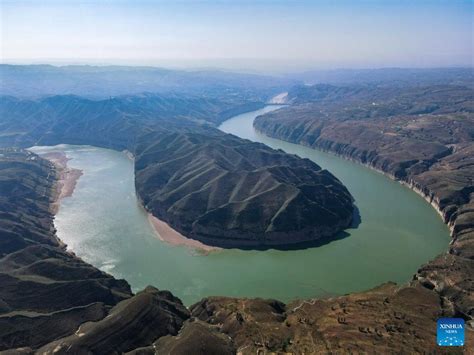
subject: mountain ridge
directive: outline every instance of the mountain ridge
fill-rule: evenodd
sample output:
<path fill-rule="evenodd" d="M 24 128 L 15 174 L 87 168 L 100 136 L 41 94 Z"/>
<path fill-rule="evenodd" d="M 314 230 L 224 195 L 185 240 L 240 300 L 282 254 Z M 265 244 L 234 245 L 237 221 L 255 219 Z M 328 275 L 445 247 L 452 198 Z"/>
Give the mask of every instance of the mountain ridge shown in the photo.
<path fill-rule="evenodd" d="M 15 146 L 26 147 L 35 145 L 82 144 L 129 151 L 134 155 L 137 195 L 147 210 L 157 217 L 162 219 L 183 235 L 211 245 L 226 247 L 249 247 L 268 248 L 272 246 L 282 247 L 331 238 L 351 224 L 354 209 L 352 197 L 339 180 L 312 162 L 224 133 L 212 127 L 222 119 L 222 114 L 231 110 L 245 110 L 249 104 L 244 100 L 223 101 L 176 96 L 144 95 L 102 100 L 93 100 L 72 96 L 56 96 L 35 100 L 0 98 L 1 131 L 0 146 Z M 265 184 L 255 185 L 249 179 L 255 182 L 264 177 Z M 254 186 L 256 191 L 233 187 Z M 286 202 L 297 191 L 299 197 Z M 278 189 L 279 194 L 272 193 L 272 189 Z"/>

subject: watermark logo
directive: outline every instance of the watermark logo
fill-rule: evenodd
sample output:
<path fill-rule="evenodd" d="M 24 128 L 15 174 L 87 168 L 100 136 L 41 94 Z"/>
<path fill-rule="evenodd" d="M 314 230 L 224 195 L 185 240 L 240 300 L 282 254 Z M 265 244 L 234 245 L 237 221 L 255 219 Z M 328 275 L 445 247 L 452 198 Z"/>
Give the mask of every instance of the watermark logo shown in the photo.
<path fill-rule="evenodd" d="M 438 346 L 463 346 L 465 342 L 465 338 L 464 333 L 465 323 L 462 318 L 440 318 L 437 322 L 437 342 Z"/>

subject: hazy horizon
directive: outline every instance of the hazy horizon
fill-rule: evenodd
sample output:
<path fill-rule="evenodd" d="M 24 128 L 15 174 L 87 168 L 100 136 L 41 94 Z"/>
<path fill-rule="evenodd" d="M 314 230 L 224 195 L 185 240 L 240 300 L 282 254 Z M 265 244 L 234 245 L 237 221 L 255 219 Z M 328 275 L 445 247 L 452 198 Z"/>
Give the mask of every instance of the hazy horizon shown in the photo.
<path fill-rule="evenodd" d="M 66 3 L 50 0 L 40 2 L 3 0 L 1 4 L 1 63 L 66 65 L 71 64 L 149 66 L 182 69 L 217 69 L 253 72 L 296 72 L 308 70 L 395 68 L 473 67 L 473 40 L 472 27 L 473 5 L 472 1 L 424 1 L 415 3 L 407 1 L 341 1 L 336 3 L 328 1 L 281 1 L 277 0 L 259 1 L 154 1 L 70 1 Z"/>
<path fill-rule="evenodd" d="M 474 65 L 431 66 L 430 67 L 400 66 L 357 67 L 317 67 L 313 66 L 303 67 L 296 67 L 292 70 L 290 65 L 288 70 L 278 68 L 274 69 L 259 69 L 258 66 L 227 66 L 223 64 L 210 65 L 214 61 L 197 62 L 191 61 L 182 63 L 178 62 L 160 62 L 147 64 L 143 63 L 136 63 L 119 60 L 112 60 L 109 62 L 96 62 L 92 60 L 77 61 L 64 59 L 59 60 L 53 59 L 31 61 L 23 60 L 0 61 L 0 65 L 25 66 L 51 66 L 59 68 L 64 67 L 79 67 L 83 66 L 96 67 L 119 67 L 142 68 L 149 68 L 171 70 L 196 71 L 218 71 L 239 73 L 279 75 L 294 74 L 309 72 L 354 71 L 398 70 L 425 70 L 474 69 Z M 236 58 L 231 60 L 235 62 Z"/>

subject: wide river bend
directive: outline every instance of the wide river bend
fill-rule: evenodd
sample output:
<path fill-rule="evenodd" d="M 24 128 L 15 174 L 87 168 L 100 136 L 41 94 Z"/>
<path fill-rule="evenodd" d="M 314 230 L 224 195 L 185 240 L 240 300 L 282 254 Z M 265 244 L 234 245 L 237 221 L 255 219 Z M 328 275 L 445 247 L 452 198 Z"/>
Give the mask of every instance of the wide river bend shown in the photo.
<path fill-rule="evenodd" d="M 245 251 L 234 249 L 212 252 L 207 255 L 183 246 L 173 246 L 159 240 L 148 222 L 147 215 L 137 202 L 134 187 L 133 163 L 124 153 L 95 147 L 62 145 L 54 147 L 33 147 L 36 153 L 63 151 L 71 159 L 68 166 L 83 170 L 73 195 L 62 200 L 60 209 L 55 220 L 58 236 L 81 258 L 118 278 L 125 278 L 136 292 L 149 284 L 171 291 L 189 305 L 204 297 L 213 295 L 274 298 L 284 301 L 296 298 L 324 297 L 364 290 L 388 281 L 403 283 L 410 279 L 419 266 L 445 251 L 449 242 L 449 231 L 433 208 L 422 198 L 409 189 L 370 169 L 335 156 L 305 147 L 269 138 L 256 133 L 251 125 L 255 117 L 279 107 L 274 105 L 229 119 L 219 127 L 223 131 L 311 159 L 337 176 L 348 188 L 354 197 L 361 216 L 361 222 L 357 228 L 349 229 L 337 240 L 316 248 L 285 251 L 274 250 L 262 251 Z"/>

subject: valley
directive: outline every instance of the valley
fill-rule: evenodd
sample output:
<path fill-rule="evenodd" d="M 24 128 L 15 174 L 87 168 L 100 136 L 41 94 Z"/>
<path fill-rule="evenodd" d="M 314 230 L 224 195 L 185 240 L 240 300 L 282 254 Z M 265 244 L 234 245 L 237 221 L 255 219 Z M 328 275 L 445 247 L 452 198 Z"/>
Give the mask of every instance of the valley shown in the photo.
<path fill-rule="evenodd" d="M 128 0 L 0 0 L 0 355 L 219 355 L 474 354 L 474 1 L 465 0 L 381 1 L 182 0 L 136 1 Z"/>
<path fill-rule="evenodd" d="M 104 98 L 63 95 L 31 98 L 4 96 L 0 99 L 0 146 L 1 232 L 0 349 L 18 353 L 81 352 L 151 354 L 179 349 L 180 353 L 199 348 L 203 353 L 316 352 L 413 352 L 437 352 L 435 326 L 439 317 L 462 317 L 467 321 L 467 340 L 472 335 L 472 218 L 470 197 L 472 188 L 472 99 L 470 87 L 443 83 L 430 86 L 322 85 L 285 88 L 288 95 L 277 95 L 280 106 L 264 106 L 275 86 L 254 90 L 250 100 L 244 87 L 234 83 L 235 94 L 194 96 L 195 92 L 128 95 Z M 158 239 L 147 218 L 150 212 L 187 237 L 222 249 L 199 253 L 185 246 L 171 245 Z M 23 148 L 35 146 L 34 151 L 63 164 L 62 168 Z M 442 220 L 425 200 L 408 189 L 412 188 L 441 212 Z M 64 186 L 68 172 L 77 184 Z M 359 163 L 382 172 L 403 185 L 365 167 Z M 60 186 L 69 188 L 61 197 Z M 449 226 L 453 238 L 448 246 Z"/>
<path fill-rule="evenodd" d="M 265 250 L 242 250 L 232 249 L 213 251 L 202 250 L 199 246 L 173 246 L 158 240 L 148 224 L 147 217 L 137 200 L 135 191 L 133 162 L 122 153 L 110 150 L 84 146 L 37 147 L 32 150 L 40 155 L 62 150 L 71 159 L 68 166 L 84 171 L 73 196 L 64 200 L 55 221 L 58 236 L 80 257 L 97 267 L 129 282 L 135 292 L 149 285 L 157 285 L 171 291 L 188 306 L 209 295 L 224 295 L 236 297 L 252 297 L 275 298 L 286 302 L 297 298 L 334 296 L 367 289 L 388 281 L 403 283 L 408 281 L 419 266 L 445 250 L 449 239 L 449 231 L 431 207 L 409 190 L 365 168 L 329 155 L 255 134 L 251 123 L 257 115 L 279 108 L 276 106 L 268 106 L 263 109 L 236 116 L 220 126 L 222 130 L 313 160 L 335 173 L 353 193 L 361 220 L 324 243 Z M 412 253 L 405 253 L 408 246 L 412 249 Z M 388 198 L 392 202 L 382 208 Z M 232 276 L 239 273 L 238 280 Z M 111 251 L 109 245 L 116 246 Z"/>
<path fill-rule="evenodd" d="M 313 162 L 223 133 L 212 126 L 214 119 L 198 124 L 197 117 L 219 116 L 223 110 L 235 109 L 234 104 L 220 101 L 217 107 L 208 100 L 183 97 L 163 98 L 154 94 L 96 101 L 73 96 L 55 96 L 37 100 L 22 100 L 4 96 L 0 102 L 0 111 L 4 133 L 0 138 L 0 146 L 30 147 L 36 145 L 50 145 L 65 144 L 88 145 L 130 152 L 134 156 L 135 184 L 138 197 L 146 210 L 185 236 L 213 246 L 221 247 L 266 248 L 273 246 L 287 246 L 330 238 L 350 225 L 354 209 L 352 196 L 336 178 Z"/>

